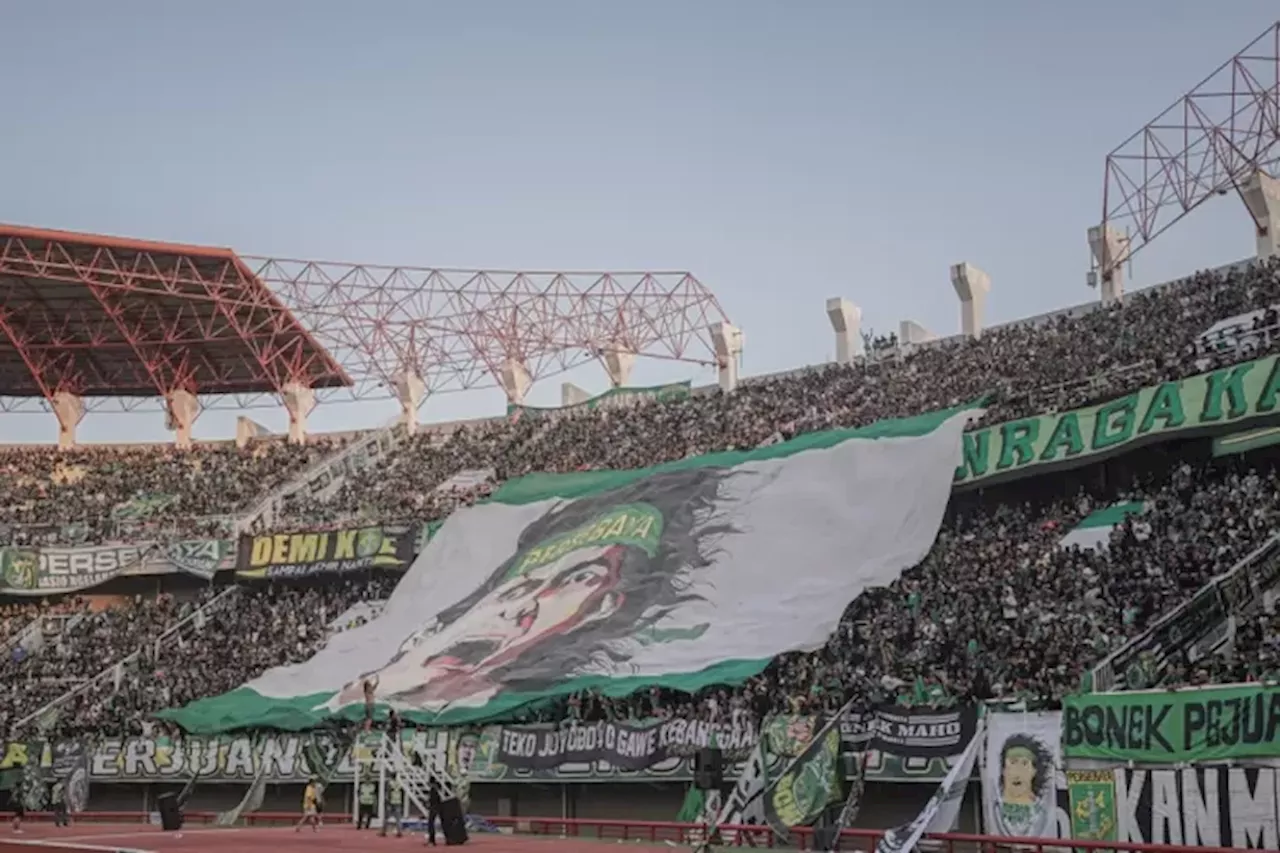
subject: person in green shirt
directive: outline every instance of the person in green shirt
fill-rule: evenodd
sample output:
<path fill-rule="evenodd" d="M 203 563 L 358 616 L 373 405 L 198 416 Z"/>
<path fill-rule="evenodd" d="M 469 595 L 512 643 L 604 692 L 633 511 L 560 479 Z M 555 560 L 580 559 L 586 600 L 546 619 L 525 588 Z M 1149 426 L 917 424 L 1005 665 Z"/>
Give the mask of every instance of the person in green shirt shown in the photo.
<path fill-rule="evenodd" d="M 379 835 L 385 837 L 390 824 L 394 822 L 396 838 L 402 837 L 402 821 L 404 809 L 404 792 L 398 776 L 394 776 L 388 782 L 386 796 L 386 805 L 385 816 Z"/>
<path fill-rule="evenodd" d="M 357 793 L 358 802 L 357 829 L 365 829 L 370 828 L 372 819 L 376 811 L 378 786 L 376 781 L 370 780 L 362 780 L 359 785 Z"/>

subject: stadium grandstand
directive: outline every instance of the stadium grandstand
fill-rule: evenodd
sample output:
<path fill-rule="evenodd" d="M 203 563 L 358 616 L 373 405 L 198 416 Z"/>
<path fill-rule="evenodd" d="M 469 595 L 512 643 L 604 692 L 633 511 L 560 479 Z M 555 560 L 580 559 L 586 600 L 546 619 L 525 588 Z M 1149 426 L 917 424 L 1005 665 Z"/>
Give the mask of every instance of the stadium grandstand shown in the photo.
<path fill-rule="evenodd" d="M 614 818 L 724 826 L 797 824 L 890 830 L 879 842 L 905 850 L 939 826 L 1005 837 L 1280 848 L 1280 450 L 1280 193 L 1272 176 L 1280 23 L 1179 102 L 1177 132 L 1163 115 L 1109 155 L 1103 221 L 1090 230 L 1092 303 L 996 327 L 983 324 L 991 280 L 969 262 L 951 268 L 962 333 L 941 339 L 908 320 L 889 338 L 864 337 L 853 301 L 829 300 L 836 362 L 774 376 L 738 377 L 744 337 L 692 273 L 509 273 L 374 267 L 239 257 L 233 251 L 0 226 L 0 330 L 6 338 L 0 392 L 15 408 L 47 405 L 61 424 L 57 447 L 2 450 L 0 728 L 8 738 L 0 785 L 33 812 L 74 793 L 77 809 L 150 813 L 159 794 L 186 787 L 193 813 L 294 809 L 303 786 L 321 779 L 338 816 L 386 806 L 386 772 L 407 773 L 400 752 L 423 754 L 477 815 L 524 821 Z M 1124 277 L 1133 254 L 1205 200 L 1236 190 L 1256 224 L 1257 257 L 1126 294 Z M 74 426 L 93 407 L 146 399 L 165 409 L 178 441 L 165 446 L 77 447 Z M 306 415 L 325 395 L 394 393 L 403 409 L 395 425 L 333 437 L 307 435 Z M 262 436 L 247 422 L 234 443 L 192 443 L 191 426 L 202 405 L 253 405 L 249 398 L 289 410 L 289 436 Z M 416 412 L 430 393 L 491 385 L 507 393 L 507 413 L 477 422 L 420 425 Z M 611 390 L 596 396 L 567 384 L 558 410 L 524 405 L 530 384 L 590 360 L 605 366 Z M 645 356 L 716 368 L 717 384 L 631 387 L 630 365 Z M 695 756 L 718 747 L 731 767 L 722 802 L 699 803 Z M 1269 77 L 1240 73 L 1270 49 Z M 777 781 L 815 786 L 783 803 Z"/>

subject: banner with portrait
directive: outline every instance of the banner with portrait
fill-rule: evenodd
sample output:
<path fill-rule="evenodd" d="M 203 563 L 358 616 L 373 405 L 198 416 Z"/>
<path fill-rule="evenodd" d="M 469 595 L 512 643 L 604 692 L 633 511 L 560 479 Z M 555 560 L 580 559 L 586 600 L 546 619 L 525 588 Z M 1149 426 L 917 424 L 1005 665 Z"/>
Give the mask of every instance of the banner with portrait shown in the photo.
<path fill-rule="evenodd" d="M 1037 713 L 992 713 L 987 716 L 987 739 L 982 774 L 982 785 L 986 831 L 992 835 L 1019 837 L 1054 838 L 1070 838 L 1071 823 L 1068 815 L 1069 797 L 1060 757 L 1062 715 L 1058 712 Z"/>
<path fill-rule="evenodd" d="M 815 433 L 765 449 L 691 458 L 649 469 L 533 475 L 505 483 L 487 502 L 455 511 L 418 557 L 375 621 L 331 637 L 325 647 L 305 663 L 271 670 L 239 690 L 162 714 L 192 732 L 249 727 L 301 728 L 330 718 L 362 716 L 368 680 L 377 705 L 397 708 L 410 723 L 442 725 L 482 722 L 588 688 L 614 697 L 657 686 L 691 692 L 716 684 L 738 684 L 758 674 L 781 652 L 821 648 L 835 629 L 848 602 L 866 589 L 886 586 L 927 555 L 943 518 L 963 432 L 974 410 L 966 408 L 852 430 Z M 410 547 L 378 529 L 281 535 L 242 540 L 240 565 L 261 577 L 407 562 Z"/>

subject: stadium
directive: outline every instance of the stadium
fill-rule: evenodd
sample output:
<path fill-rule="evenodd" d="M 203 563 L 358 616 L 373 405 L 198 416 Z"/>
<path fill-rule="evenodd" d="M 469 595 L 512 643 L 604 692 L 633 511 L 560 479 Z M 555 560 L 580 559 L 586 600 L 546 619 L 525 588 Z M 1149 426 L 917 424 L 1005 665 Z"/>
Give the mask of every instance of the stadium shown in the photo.
<path fill-rule="evenodd" d="M 1000 326 L 984 322 L 992 280 L 972 262 L 951 268 L 962 333 L 943 338 L 906 319 L 892 337 L 863 333 L 860 306 L 839 295 L 827 301 L 835 361 L 778 375 L 740 376 L 745 337 L 707 283 L 687 271 L 508 271 L 393 267 L 254 257 L 229 249 L 0 224 L 0 409 L 53 415 L 49 445 L 0 448 L 8 496 L 0 508 L 1 807 L 0 850 L 376 849 L 421 846 L 423 832 L 488 850 L 760 846 L 808 849 L 1009 849 L 1156 850 L 1280 848 L 1280 196 L 1272 172 L 1280 155 L 1280 22 L 1106 156 L 1102 220 L 1089 229 L 1091 302 Z M 1236 194 L 1254 222 L 1257 256 L 1131 293 L 1124 288 L 1132 257 L 1196 208 Z M 163 445 L 80 443 L 81 419 L 110 409 L 163 415 L 175 439 Z M 316 406 L 383 398 L 401 407 L 393 424 L 330 435 L 307 429 Z M 484 420 L 431 424 L 419 412 L 429 395 L 499 387 L 508 405 Z M 529 388 L 589 363 L 603 367 L 609 389 L 596 395 L 565 381 L 559 409 L 528 405 Z M 632 367 L 645 358 L 716 371 L 715 384 L 632 385 Z M 234 440 L 195 441 L 196 418 L 214 408 L 241 413 Z M 289 429 L 272 435 L 252 418 L 258 407 L 283 407 Z M 321 804 L 323 835 L 293 831 Z"/>

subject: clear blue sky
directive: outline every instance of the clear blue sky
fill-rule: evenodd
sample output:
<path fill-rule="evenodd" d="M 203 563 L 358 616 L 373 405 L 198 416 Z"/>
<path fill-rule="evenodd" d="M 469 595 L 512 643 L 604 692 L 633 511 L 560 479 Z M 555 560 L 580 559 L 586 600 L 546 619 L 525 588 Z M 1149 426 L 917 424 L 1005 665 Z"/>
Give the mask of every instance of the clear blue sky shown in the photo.
<path fill-rule="evenodd" d="M 998 322 L 1088 300 L 1086 227 L 1099 220 L 1105 154 L 1280 15 L 1274 2 L 976 0 L 972 2 L 479 2 L 185 2 L 17 0 L 4 6 L 0 221 L 232 247 L 243 253 L 417 265 L 516 268 L 689 269 L 711 287 L 748 338 L 743 370 L 749 375 L 824 361 L 834 353 L 823 301 L 839 294 L 862 304 L 865 324 L 885 332 L 910 317 L 943 335 L 959 330 L 948 265 L 969 259 L 993 276 L 989 321 Z M 1140 286 L 1253 254 L 1251 229 L 1239 201 L 1228 196 L 1201 210 L 1136 258 L 1135 281 Z M 159 414 L 86 418 L 82 440 L 165 438 Z M 498 413 L 503 403 L 497 390 L 431 400 L 422 413 L 431 420 Z M 312 426 L 331 429 L 384 422 L 396 409 L 387 405 L 318 409 Z M 52 416 L 5 416 L 0 440 L 51 440 Z M 711 371 L 640 365 L 634 384 L 682 378 L 711 382 Z M 231 437 L 234 417 L 210 411 L 197 424 L 200 437 Z M 559 379 L 536 387 L 530 402 L 555 404 Z M 601 371 L 573 376 L 592 391 L 604 387 Z M 282 412 L 255 415 L 273 429 L 284 427 Z"/>

